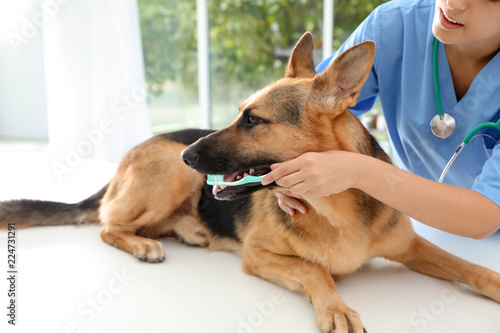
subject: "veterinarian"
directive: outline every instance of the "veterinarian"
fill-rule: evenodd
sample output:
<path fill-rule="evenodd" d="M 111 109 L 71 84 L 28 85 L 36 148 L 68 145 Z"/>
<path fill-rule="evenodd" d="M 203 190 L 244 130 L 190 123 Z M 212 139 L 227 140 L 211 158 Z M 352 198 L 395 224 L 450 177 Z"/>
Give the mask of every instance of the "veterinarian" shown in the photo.
<path fill-rule="evenodd" d="M 274 181 L 289 190 L 275 191 L 281 208 L 292 216 L 298 211 L 306 215 L 308 209 L 299 199 L 304 196 L 327 196 L 352 188 L 359 189 L 427 225 L 455 234 L 478 239 L 485 238 L 500 228 L 500 134 L 494 127 L 483 130 L 466 145 L 450 168 L 442 184 L 437 181 L 448 161 L 470 131 L 483 122 L 498 122 L 500 114 L 500 0 L 395 0 L 377 7 L 347 40 L 337 52 L 317 66 L 318 73 L 325 70 L 333 58 L 349 47 L 365 40 L 374 40 L 377 48 L 373 68 L 360 93 L 357 104 L 350 110 L 358 116 L 370 110 L 376 99 L 380 97 L 390 140 L 401 169 L 368 156 L 342 151 L 331 151 L 319 153 L 307 153 L 295 159 L 271 166 L 273 171 L 261 181 L 265 185 Z M 442 117 L 438 108 L 439 99 L 442 106 Z M 437 82 L 432 81 L 435 72 Z"/>

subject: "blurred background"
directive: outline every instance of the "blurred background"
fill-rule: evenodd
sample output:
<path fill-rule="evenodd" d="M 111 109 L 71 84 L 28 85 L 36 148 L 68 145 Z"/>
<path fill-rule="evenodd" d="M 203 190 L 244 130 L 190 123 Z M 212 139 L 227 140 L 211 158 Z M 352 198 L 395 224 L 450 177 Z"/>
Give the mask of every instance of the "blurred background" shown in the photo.
<path fill-rule="evenodd" d="M 133 145 L 154 134 L 186 128 L 222 128 L 236 116 L 240 102 L 258 89 L 282 77 L 287 60 L 294 45 L 305 31 L 311 31 L 314 37 L 316 65 L 335 50 L 371 11 L 385 0 L 316 1 L 296 0 L 22 0 L 0 2 L 0 151 L 46 150 L 63 157 L 73 150 L 84 157 L 115 161 Z M 381 107 L 377 103 L 373 111 L 362 118 L 363 123 L 374 130 L 379 139 L 384 140 L 383 120 L 377 119 Z"/>

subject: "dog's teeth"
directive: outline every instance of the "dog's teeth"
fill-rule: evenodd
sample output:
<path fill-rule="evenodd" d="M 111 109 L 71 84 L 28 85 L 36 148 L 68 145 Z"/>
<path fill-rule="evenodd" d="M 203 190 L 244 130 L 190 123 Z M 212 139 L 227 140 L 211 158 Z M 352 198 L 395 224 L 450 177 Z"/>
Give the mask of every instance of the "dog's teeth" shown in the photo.
<path fill-rule="evenodd" d="M 242 178 L 242 176 L 241 175 L 237 175 L 235 179 L 236 180 L 238 180 Z"/>
<path fill-rule="evenodd" d="M 252 168 L 249 170 L 249 174 L 253 174 L 255 171 L 256 170 Z"/>
<path fill-rule="evenodd" d="M 225 189 L 227 186 L 222 185 L 219 187 L 221 191 Z"/>
<path fill-rule="evenodd" d="M 243 176 L 244 177 L 249 175 L 249 174 L 245 172 Z"/>

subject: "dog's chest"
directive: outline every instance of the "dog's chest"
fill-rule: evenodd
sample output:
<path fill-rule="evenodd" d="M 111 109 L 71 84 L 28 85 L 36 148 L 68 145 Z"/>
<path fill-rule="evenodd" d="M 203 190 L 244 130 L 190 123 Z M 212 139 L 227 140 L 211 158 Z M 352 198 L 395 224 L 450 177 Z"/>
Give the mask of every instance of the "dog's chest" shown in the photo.
<path fill-rule="evenodd" d="M 332 275 L 340 275 L 352 272 L 359 268 L 371 256 L 369 236 L 354 215 L 347 205 L 339 205 L 344 209 L 338 209 L 329 205 L 323 205 L 323 211 L 310 206 L 307 214 L 296 213 L 293 217 L 283 212 L 277 204 L 276 199 L 271 192 L 267 197 L 258 197 L 261 193 L 256 193 L 256 202 L 262 203 L 258 206 L 253 206 L 250 216 L 251 220 L 244 235 L 244 241 L 248 244 L 257 244 L 272 252 L 296 256 L 311 262 L 317 263 L 327 268 Z"/>
<path fill-rule="evenodd" d="M 327 268 L 330 273 L 334 275 L 348 274 L 356 270 L 367 260 L 371 257 L 368 237 L 357 228 L 355 223 L 351 226 L 347 226 L 343 223 L 333 223 L 323 216 L 311 211 L 307 215 L 307 220 L 302 220 L 296 219 L 295 223 L 296 231 L 300 230 L 303 232 L 292 232 L 288 238 L 289 243 L 297 255 L 309 261 L 315 262 Z"/>

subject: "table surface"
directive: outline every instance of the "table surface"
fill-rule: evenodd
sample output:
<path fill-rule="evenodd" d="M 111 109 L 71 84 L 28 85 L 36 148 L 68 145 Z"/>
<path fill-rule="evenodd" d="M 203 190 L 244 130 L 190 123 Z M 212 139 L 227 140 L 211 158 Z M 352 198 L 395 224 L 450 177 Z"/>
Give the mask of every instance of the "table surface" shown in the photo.
<path fill-rule="evenodd" d="M 16 326 L 7 324 L 8 282 L 5 277 L 0 278 L 0 332 L 106 332 L 157 332 L 180 333 L 196 332 L 231 333 L 297 333 L 318 332 L 313 307 L 302 294 L 289 291 L 262 279 L 244 274 L 241 269 L 241 259 L 234 254 L 222 252 L 208 252 L 205 248 L 189 247 L 170 239 L 163 239 L 166 255 L 165 262 L 157 264 L 145 263 L 101 241 L 98 225 L 81 226 L 40 227 L 16 231 L 17 279 Z M 397 333 L 422 332 L 467 332 L 500 333 L 500 305 L 471 291 L 468 287 L 453 284 L 413 272 L 403 266 L 380 259 L 374 259 L 357 272 L 337 283 L 338 289 L 347 305 L 359 312 L 365 326 L 369 332 Z M 116 170 L 117 164 L 86 160 L 58 178 L 54 169 L 54 162 L 47 153 L 0 153 L 0 200 L 23 198 L 76 202 L 90 196 L 110 180 Z M 452 253 L 500 272 L 500 232 L 480 241 L 447 234 L 415 222 L 415 228 L 419 234 Z M 3 276 L 7 275 L 7 232 L 0 231 L 0 263 Z"/>

